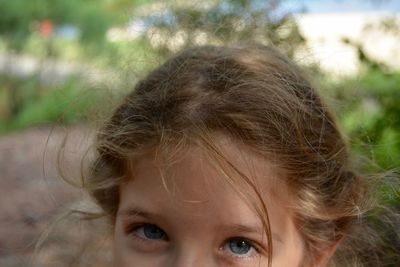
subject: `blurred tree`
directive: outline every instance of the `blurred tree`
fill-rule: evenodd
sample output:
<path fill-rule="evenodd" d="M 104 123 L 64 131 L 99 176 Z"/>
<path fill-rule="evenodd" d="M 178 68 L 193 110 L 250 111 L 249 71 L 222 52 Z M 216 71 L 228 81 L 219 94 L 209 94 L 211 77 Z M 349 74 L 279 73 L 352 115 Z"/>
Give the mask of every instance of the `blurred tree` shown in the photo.
<path fill-rule="evenodd" d="M 361 65 L 361 71 L 358 77 L 354 77 L 338 83 L 335 91 L 339 99 L 345 104 L 343 108 L 339 113 L 347 131 L 352 139 L 361 141 L 355 147 L 362 153 L 369 153 L 376 164 L 385 169 L 399 168 L 400 152 L 400 71 L 392 69 L 385 63 L 370 56 L 361 43 L 347 38 L 342 41 L 355 48 Z M 365 32 L 377 30 L 388 33 L 393 33 L 398 37 L 400 21 L 392 16 L 383 18 L 380 22 L 366 25 Z"/>
<path fill-rule="evenodd" d="M 58 25 L 68 24 L 77 27 L 80 32 L 80 39 L 84 42 L 88 42 L 94 44 L 101 42 L 105 39 L 105 32 L 110 26 L 128 18 L 121 15 L 128 10 L 132 9 L 138 5 L 143 4 L 144 0 L 53 0 L 0 0 L 0 9 L 2 13 L 0 17 L 0 34 L 4 39 L 9 49 L 20 51 L 23 47 L 25 41 L 31 34 L 36 24 L 45 21 Z"/>
<path fill-rule="evenodd" d="M 156 2 L 138 9 L 135 17 L 141 17 L 141 21 L 148 28 L 143 37 L 154 47 L 166 55 L 188 46 L 207 44 L 234 44 L 240 42 L 256 42 L 264 44 L 274 44 L 290 56 L 292 56 L 296 48 L 305 42 L 291 14 L 281 8 L 281 0 L 262 1 L 250 0 L 216 0 L 191 2 L 185 1 L 172 0 Z"/>
<path fill-rule="evenodd" d="M 345 78 L 330 85 L 332 95 L 335 102 L 332 106 L 337 109 L 337 113 L 346 133 L 349 137 L 350 143 L 357 157 L 363 159 L 367 158 L 371 160 L 361 162 L 367 165 L 362 166 L 366 171 L 379 172 L 384 172 L 389 171 L 394 174 L 391 187 L 387 185 L 382 189 L 384 193 L 382 196 L 385 202 L 395 206 L 400 207 L 400 182 L 399 178 L 400 172 L 399 166 L 400 156 L 400 72 L 389 68 L 383 63 L 377 61 L 370 57 L 364 50 L 361 45 L 355 43 L 351 43 L 358 51 L 359 59 L 362 66 L 362 70 L 358 76 Z"/>
<path fill-rule="evenodd" d="M 361 141 L 354 143 L 356 149 L 363 153 L 369 154 L 380 167 L 387 169 L 399 167 L 400 149 L 400 73 L 395 71 L 390 72 L 382 71 L 382 69 L 368 68 L 358 79 L 351 81 L 344 81 L 338 85 L 336 92 L 337 96 L 342 102 L 342 109 L 339 114 L 347 132 L 349 133 L 351 140 L 356 140 Z"/>
<path fill-rule="evenodd" d="M 106 32 L 111 26 L 122 22 L 132 16 L 122 16 L 122 11 L 126 12 L 143 3 L 143 0 L 34 0 L 0 0 L 0 8 L 1 12 L 0 21 L 0 38 L 5 45 L 8 53 L 21 53 L 29 39 L 33 34 L 38 33 L 43 39 L 41 44 L 45 57 L 56 57 L 58 56 L 54 48 L 54 35 L 58 27 L 67 25 L 77 32 L 83 48 L 88 52 L 95 53 L 106 41 Z M 37 97 L 40 87 L 37 87 L 34 94 L 26 94 L 26 89 L 17 84 L 9 71 L 12 67 L 14 58 L 10 57 L 7 62 L 5 72 L 1 79 L 3 80 L 4 86 L 0 89 L 4 91 L 3 97 L 8 97 L 7 103 L 10 107 L 9 118 L 10 120 L 18 114 L 25 102 L 31 101 L 24 96 L 29 95 L 31 99 Z M 37 81 L 37 77 L 33 76 L 32 81 Z M 47 62 L 43 60 L 45 66 Z M 41 66 L 37 70 L 39 73 Z"/>

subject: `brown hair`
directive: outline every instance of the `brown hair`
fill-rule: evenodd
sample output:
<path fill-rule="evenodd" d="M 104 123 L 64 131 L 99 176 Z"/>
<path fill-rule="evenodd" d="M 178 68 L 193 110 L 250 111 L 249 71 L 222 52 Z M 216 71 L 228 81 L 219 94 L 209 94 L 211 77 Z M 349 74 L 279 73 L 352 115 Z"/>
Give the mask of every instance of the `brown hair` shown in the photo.
<path fill-rule="evenodd" d="M 86 182 L 86 186 L 106 215 L 114 220 L 119 204 L 119 187 L 126 172 L 128 160 L 137 157 L 146 150 L 153 148 L 173 150 L 184 143 L 200 140 L 215 158 L 227 162 L 212 142 L 214 133 L 221 133 L 241 142 L 267 158 L 273 158 L 286 173 L 286 182 L 298 204 L 295 213 L 309 255 L 318 255 L 320 250 L 331 247 L 343 240 L 343 248 L 348 243 L 344 237 L 349 236 L 360 225 L 360 217 L 374 205 L 366 182 L 351 169 L 346 145 L 333 117 L 313 87 L 298 68 L 291 61 L 271 47 L 251 45 L 240 47 L 225 47 L 207 46 L 191 48 L 177 55 L 150 73 L 145 79 L 141 80 L 104 125 L 97 137 L 97 157 L 92 166 L 92 171 Z M 258 212 L 262 216 L 267 235 L 269 230 L 267 206 Z M 333 261 L 341 264 L 345 262 L 339 251 Z M 355 264 L 358 259 L 347 254 L 347 264 Z"/>

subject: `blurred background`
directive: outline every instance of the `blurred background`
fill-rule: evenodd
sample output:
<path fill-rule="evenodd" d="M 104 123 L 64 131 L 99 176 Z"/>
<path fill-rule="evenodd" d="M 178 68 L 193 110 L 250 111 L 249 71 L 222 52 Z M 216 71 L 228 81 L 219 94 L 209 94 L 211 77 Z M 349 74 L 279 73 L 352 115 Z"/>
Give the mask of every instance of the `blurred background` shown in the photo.
<path fill-rule="evenodd" d="M 67 207 L 81 206 L 82 192 L 61 181 L 58 161 L 62 162 L 64 173 L 68 176 L 78 175 L 82 156 L 93 140 L 93 130 L 117 103 L 148 70 L 163 62 L 168 56 L 188 46 L 210 44 L 223 45 L 251 41 L 274 45 L 296 61 L 313 80 L 334 110 L 354 152 L 354 160 L 363 171 L 384 173 L 393 177 L 393 184 L 381 188 L 383 203 L 394 208 L 400 208 L 398 179 L 400 156 L 400 1 L 394 0 L 320 0 L 209 0 L 196 1 L 174 0 L 159 1 L 147 0 L 0 0 L 0 267 L 31 266 L 106 266 L 111 257 L 108 238 L 81 229 L 81 223 L 61 220 L 53 234 L 46 238 L 37 257 L 33 258 L 35 245 L 44 232 L 50 229 L 49 223 Z M 99 226 L 93 223 L 91 230 Z"/>

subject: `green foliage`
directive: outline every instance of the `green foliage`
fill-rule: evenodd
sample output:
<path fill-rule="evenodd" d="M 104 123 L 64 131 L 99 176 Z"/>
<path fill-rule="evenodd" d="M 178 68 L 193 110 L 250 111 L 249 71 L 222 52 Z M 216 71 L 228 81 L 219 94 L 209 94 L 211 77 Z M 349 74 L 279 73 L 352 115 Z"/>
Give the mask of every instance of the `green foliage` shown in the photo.
<path fill-rule="evenodd" d="M 107 103 L 110 99 L 106 95 L 104 90 L 100 88 L 88 88 L 83 84 L 77 80 L 73 79 L 66 83 L 60 86 L 46 87 L 41 86 L 34 77 L 33 79 L 23 80 L 18 81 L 20 88 L 19 92 L 24 92 L 18 96 L 20 108 L 13 114 L 8 114 L 8 118 L 4 118 L 4 114 L 6 110 L 3 105 L 2 121 L 0 124 L 0 133 L 4 133 L 33 126 L 51 124 L 57 122 L 61 122 L 67 124 L 80 122 L 84 122 L 92 113 L 97 112 L 97 103 Z M 4 87 L 0 91 L 0 104 L 10 103 L 3 98 L 7 98 L 7 93 Z"/>
<path fill-rule="evenodd" d="M 333 100 L 332 107 L 336 108 L 336 112 L 339 120 L 344 129 L 356 158 L 361 158 L 368 159 L 367 161 L 363 160 L 363 168 L 368 172 L 385 172 L 389 171 L 394 173 L 395 177 L 393 181 L 393 185 L 386 184 L 381 189 L 384 202 L 396 205 L 400 202 L 399 188 L 400 183 L 396 175 L 400 175 L 399 169 L 400 153 L 400 71 L 395 71 L 389 72 L 385 71 L 381 68 L 372 67 L 368 67 L 357 77 L 350 77 L 338 81 L 327 83 L 326 86 Z"/>
<path fill-rule="evenodd" d="M 5 36 L 9 41 L 11 46 L 18 50 L 23 44 L 23 42 L 30 31 L 31 24 L 33 19 L 44 19 L 46 15 L 46 6 L 44 1 L 36 0 L 29 1 L 19 0 L 12 1 L 4 0 L 0 0 L 0 10 L 2 10 L 2 14 L 0 17 L 0 34 Z"/>
<path fill-rule="evenodd" d="M 368 155 L 381 167 L 385 169 L 395 168 L 399 166 L 400 150 L 400 72 L 386 72 L 380 69 L 372 68 L 367 68 L 359 77 L 349 78 L 331 85 L 334 98 L 338 100 L 337 104 L 339 117 L 355 149 L 360 153 Z"/>
<path fill-rule="evenodd" d="M 126 79 L 131 81 L 136 79 L 148 71 L 160 64 L 161 60 L 161 55 L 155 50 L 149 48 L 149 43 L 145 40 L 135 40 L 135 41 L 116 43 L 106 43 L 103 50 L 102 56 L 96 58 L 96 65 L 104 67 L 112 66 L 114 70 L 117 70 Z"/>
<path fill-rule="evenodd" d="M 169 1 L 158 1 L 159 12 L 153 12 L 152 16 L 147 15 L 148 11 L 142 9 L 138 10 L 136 16 L 142 19 L 149 28 L 149 31 L 143 37 L 148 40 L 150 44 L 164 54 L 168 55 L 186 46 L 206 44 L 236 44 L 242 42 L 256 42 L 266 44 L 273 44 L 291 56 L 296 48 L 300 45 L 304 43 L 304 39 L 300 33 L 296 24 L 290 14 L 283 12 L 280 8 L 281 1 L 223 0 L 204 2 L 187 2 L 173 0 Z M 141 12 L 147 14 L 143 16 Z"/>
<path fill-rule="evenodd" d="M 110 1 L 104 0 L 8 0 L 0 0 L 0 9 L 3 13 L 0 17 L 0 35 L 7 40 L 9 47 L 18 51 L 23 48 L 25 40 L 30 36 L 37 26 L 40 21 L 49 20 L 56 25 L 72 25 L 78 28 L 80 32 L 80 40 L 92 44 L 96 44 L 105 40 L 105 33 L 108 28 L 116 22 L 121 22 L 121 11 L 114 2 L 121 2 L 121 0 L 113 0 L 114 5 L 110 5 Z M 130 1 L 131 9 L 136 3 L 136 1 Z M 127 8 L 128 4 L 123 6 Z"/>

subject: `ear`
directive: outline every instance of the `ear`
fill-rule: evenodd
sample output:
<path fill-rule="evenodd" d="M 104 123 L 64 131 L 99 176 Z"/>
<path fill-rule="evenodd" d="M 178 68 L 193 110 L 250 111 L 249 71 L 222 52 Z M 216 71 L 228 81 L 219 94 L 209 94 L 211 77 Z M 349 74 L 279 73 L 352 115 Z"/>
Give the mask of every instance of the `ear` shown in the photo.
<path fill-rule="evenodd" d="M 331 259 L 335 253 L 338 247 L 341 242 L 341 240 L 337 242 L 334 245 L 329 247 L 322 250 L 320 250 L 316 253 L 317 255 L 315 256 L 312 264 L 311 267 L 326 267 Z"/>

